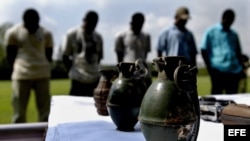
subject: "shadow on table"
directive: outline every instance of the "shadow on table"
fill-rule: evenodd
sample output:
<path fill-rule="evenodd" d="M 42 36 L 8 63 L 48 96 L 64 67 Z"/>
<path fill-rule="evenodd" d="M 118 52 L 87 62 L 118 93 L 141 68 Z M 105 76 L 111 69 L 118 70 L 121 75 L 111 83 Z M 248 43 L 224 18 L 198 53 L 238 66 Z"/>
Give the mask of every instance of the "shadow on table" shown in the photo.
<path fill-rule="evenodd" d="M 117 130 L 115 125 L 111 122 L 105 121 L 89 121 L 87 122 L 80 122 L 68 123 L 60 124 L 55 127 L 52 127 L 48 129 L 46 137 L 46 141 L 69 141 L 67 140 L 76 141 L 80 141 L 84 140 L 89 141 L 94 141 L 98 140 L 107 141 L 136 141 L 145 141 L 145 140 L 140 128 L 139 123 L 135 126 L 135 131 L 130 132 L 126 132 Z"/>

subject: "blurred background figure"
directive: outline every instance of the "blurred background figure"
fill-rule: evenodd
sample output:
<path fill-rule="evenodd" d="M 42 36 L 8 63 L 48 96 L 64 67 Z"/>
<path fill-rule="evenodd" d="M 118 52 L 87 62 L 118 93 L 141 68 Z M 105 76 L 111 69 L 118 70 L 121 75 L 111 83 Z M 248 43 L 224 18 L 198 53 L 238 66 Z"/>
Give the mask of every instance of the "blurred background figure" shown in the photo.
<path fill-rule="evenodd" d="M 231 27 L 235 19 L 235 12 L 231 9 L 226 9 L 222 15 L 221 22 L 207 29 L 204 35 L 201 46 L 201 52 L 208 71 L 210 75 L 212 85 L 211 94 L 220 94 L 224 93 L 229 94 L 233 94 L 238 93 L 239 82 L 242 76 L 243 71 L 243 67 L 241 62 L 242 56 L 240 43 L 238 35 Z"/>
<path fill-rule="evenodd" d="M 241 93 L 246 93 L 247 91 L 247 73 L 248 69 L 250 66 L 249 57 L 247 55 L 243 54 L 242 53 L 241 59 L 241 63 L 243 67 L 243 70 L 241 78 L 239 84 L 238 92 Z"/>
<path fill-rule="evenodd" d="M 6 32 L 4 40 L 6 48 L 7 54 L 7 58 L 9 63 L 13 68 L 12 77 L 11 75 L 12 83 L 12 92 L 13 90 L 12 102 L 14 110 L 13 122 L 16 123 L 26 122 L 26 111 L 31 91 L 33 89 L 35 93 L 35 98 L 39 116 L 39 121 L 48 121 L 48 117 L 50 109 L 50 83 L 49 85 L 51 68 L 50 63 L 52 60 L 53 44 L 53 40 L 51 32 L 47 30 L 43 27 L 39 25 L 39 20 L 40 20 L 38 12 L 34 9 L 26 9 L 23 14 L 23 23 L 16 24 L 12 27 Z"/>
<path fill-rule="evenodd" d="M 176 11 L 174 24 L 170 27 L 166 29 L 165 28 L 161 34 L 160 34 L 157 46 L 157 56 L 159 57 L 163 56 L 164 51 L 166 56 L 184 56 L 188 60 L 190 64 L 196 66 L 196 60 L 197 50 L 195 40 L 193 35 L 191 31 L 189 31 L 186 27 L 187 21 L 191 18 L 190 15 L 189 11 L 187 7 L 179 7 Z"/>
<path fill-rule="evenodd" d="M 81 26 L 70 29 L 66 35 L 65 39 L 62 46 L 63 57 L 63 61 L 65 65 L 69 72 L 69 77 L 71 80 L 71 88 L 69 94 L 77 96 L 93 96 L 93 91 L 97 85 L 99 81 L 100 76 L 99 69 L 100 62 L 103 57 L 103 41 L 102 37 L 99 33 L 95 31 L 98 21 L 98 16 L 97 12 L 92 10 L 88 11 L 83 19 L 83 23 Z"/>
<path fill-rule="evenodd" d="M 146 63 L 148 54 L 151 50 L 151 41 L 150 36 L 149 34 L 142 31 L 143 25 L 145 21 L 145 18 L 143 14 L 139 12 L 135 12 L 131 17 L 130 26 L 130 28 L 125 31 L 122 32 L 116 37 L 115 42 L 115 50 L 117 57 L 117 62 L 134 62 L 138 59 L 141 59 L 147 68 L 149 69 Z M 151 74 L 150 69 L 146 77 L 146 82 L 148 86 L 150 85 L 152 81 L 151 78 Z"/>

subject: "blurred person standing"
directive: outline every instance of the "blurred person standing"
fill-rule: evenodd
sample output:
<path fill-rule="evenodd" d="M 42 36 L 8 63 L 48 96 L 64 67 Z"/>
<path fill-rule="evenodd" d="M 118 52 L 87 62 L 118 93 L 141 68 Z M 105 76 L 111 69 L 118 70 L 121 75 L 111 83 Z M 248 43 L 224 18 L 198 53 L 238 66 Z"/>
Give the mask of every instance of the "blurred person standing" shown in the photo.
<path fill-rule="evenodd" d="M 247 91 L 247 83 L 248 85 L 247 81 L 248 73 L 247 75 L 248 71 L 249 67 L 250 67 L 250 63 L 249 58 L 246 54 L 242 54 L 241 59 L 241 63 L 243 67 L 243 72 L 241 76 L 241 78 L 239 84 L 238 92 L 241 93 L 246 93 Z"/>
<path fill-rule="evenodd" d="M 130 26 L 128 29 L 119 33 L 115 40 L 115 50 L 117 57 L 117 62 L 134 62 L 138 59 L 142 60 L 144 64 L 148 69 L 149 70 L 147 76 L 145 77 L 147 85 L 148 86 L 152 83 L 151 77 L 151 73 L 146 63 L 148 53 L 151 51 L 151 41 L 150 36 L 149 34 L 142 31 L 143 25 L 145 21 L 145 19 L 144 15 L 140 12 L 135 12 L 131 17 Z"/>
<path fill-rule="evenodd" d="M 36 107 L 37 105 L 39 121 L 42 122 L 48 121 L 48 117 L 50 109 L 50 82 L 51 69 L 50 62 L 52 61 L 53 43 L 52 33 L 45 28 L 39 25 L 40 18 L 38 12 L 34 9 L 30 8 L 25 10 L 23 14 L 23 23 L 20 23 L 13 26 L 6 31 L 4 39 L 4 43 L 6 48 L 7 58 L 8 61 L 13 70 L 11 78 L 12 80 L 12 89 L 13 93 L 12 98 L 12 102 L 14 110 L 14 115 L 12 121 L 14 123 L 21 123 L 26 122 L 26 112 L 29 99 L 32 88 L 35 93 Z"/>
<path fill-rule="evenodd" d="M 69 30 L 67 33 L 62 46 L 63 60 L 66 67 L 69 71 L 69 77 L 71 80 L 71 88 L 69 94 L 76 96 L 93 96 L 93 91 L 96 87 L 98 83 L 100 78 L 99 67 L 100 62 L 103 57 L 103 41 L 102 37 L 99 33 L 95 31 L 98 21 L 98 16 L 97 12 L 91 10 L 88 11 L 83 19 L 83 22 L 81 26 L 75 27 Z"/>
<path fill-rule="evenodd" d="M 187 7 L 181 6 L 183 7 L 179 7 L 176 11 L 174 24 L 166 29 L 165 28 L 161 34 L 160 34 L 157 46 L 157 56 L 159 57 L 163 56 L 163 52 L 167 56 L 184 56 L 188 60 L 191 65 L 196 66 L 196 60 L 197 50 L 195 40 L 193 35 L 191 31 L 189 31 L 186 27 L 187 21 L 191 18 Z"/>
<path fill-rule="evenodd" d="M 241 47 L 238 35 L 231 27 L 235 19 L 235 12 L 231 9 L 227 9 L 223 12 L 220 23 L 219 23 L 207 29 L 202 40 L 201 47 L 201 52 L 208 71 L 211 79 L 212 86 L 211 90 L 211 94 L 220 94 L 224 93 L 229 94 L 234 94 L 238 92 L 239 82 L 241 78 L 243 71 L 243 67 L 241 63 L 242 54 L 241 51 Z"/>

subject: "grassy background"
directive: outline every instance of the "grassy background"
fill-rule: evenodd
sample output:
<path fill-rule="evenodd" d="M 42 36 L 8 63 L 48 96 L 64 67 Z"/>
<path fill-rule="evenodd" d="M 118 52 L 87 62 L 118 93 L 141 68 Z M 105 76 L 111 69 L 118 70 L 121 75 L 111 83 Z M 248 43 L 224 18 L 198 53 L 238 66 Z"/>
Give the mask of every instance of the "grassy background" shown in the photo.
<path fill-rule="evenodd" d="M 11 122 L 11 118 L 13 111 L 12 112 L 11 99 L 11 81 L 9 80 L 1 80 L 0 83 L 0 124 L 12 123 Z M 210 84 L 210 80 L 206 72 L 206 70 L 199 70 L 199 72 L 197 78 L 197 86 L 198 93 L 200 96 L 209 95 L 211 86 Z M 68 93 L 70 86 L 70 80 L 68 79 L 52 79 L 51 82 L 51 94 L 54 95 L 64 95 Z M 28 106 L 27 113 L 27 118 L 28 122 L 36 122 L 37 120 L 37 113 L 35 105 L 34 95 L 32 92 Z M 248 83 L 247 92 L 250 92 L 250 84 Z M 248 82 L 250 81 L 250 78 L 248 78 Z"/>

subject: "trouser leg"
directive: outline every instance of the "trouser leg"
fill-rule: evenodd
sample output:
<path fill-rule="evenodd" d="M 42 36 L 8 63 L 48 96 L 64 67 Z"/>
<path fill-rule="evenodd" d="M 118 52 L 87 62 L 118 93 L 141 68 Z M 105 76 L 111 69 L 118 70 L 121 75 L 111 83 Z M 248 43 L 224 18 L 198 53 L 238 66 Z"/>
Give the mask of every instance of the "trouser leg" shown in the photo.
<path fill-rule="evenodd" d="M 212 94 L 222 94 L 224 91 L 227 94 L 233 94 L 238 93 L 238 90 L 240 78 L 240 74 L 235 74 L 231 73 L 221 72 L 217 70 L 213 70 L 211 74 L 212 88 Z"/>
<path fill-rule="evenodd" d="M 211 94 L 222 94 L 223 92 L 223 86 L 224 84 L 222 82 L 223 78 L 222 77 L 224 76 L 220 76 L 223 74 L 219 75 L 221 74 L 215 70 L 213 70 L 213 72 L 212 70 L 210 74 L 211 82 Z"/>
<path fill-rule="evenodd" d="M 50 99 L 51 101 L 50 88 L 49 79 L 38 79 L 40 80 L 36 80 L 34 84 L 34 88 L 35 94 L 36 104 L 38 111 L 38 117 L 40 122 L 44 122 L 48 121 L 48 118 L 50 110 Z"/>
<path fill-rule="evenodd" d="M 21 123 L 26 122 L 26 113 L 28 102 L 30 95 L 31 88 L 32 82 L 27 80 L 12 80 L 12 89 L 13 93 L 12 98 L 12 103 L 14 111 L 14 114 L 12 120 L 13 123 Z"/>
<path fill-rule="evenodd" d="M 81 95 L 82 91 L 83 90 L 81 90 L 83 86 L 81 85 L 83 84 L 75 80 L 71 80 L 71 86 L 69 94 L 75 96 L 81 96 L 82 94 Z"/>
<path fill-rule="evenodd" d="M 227 74 L 225 80 L 224 79 L 224 84 L 226 84 L 225 87 L 226 94 L 234 94 L 238 93 L 239 82 L 240 80 L 240 75 L 238 74 Z"/>

